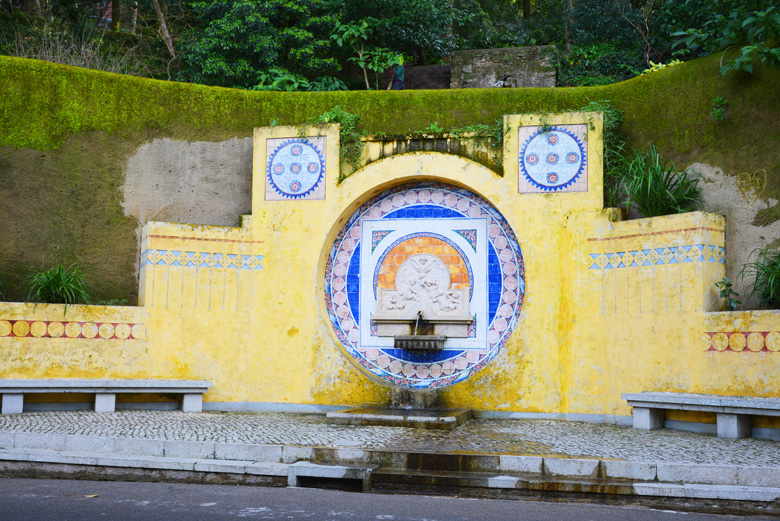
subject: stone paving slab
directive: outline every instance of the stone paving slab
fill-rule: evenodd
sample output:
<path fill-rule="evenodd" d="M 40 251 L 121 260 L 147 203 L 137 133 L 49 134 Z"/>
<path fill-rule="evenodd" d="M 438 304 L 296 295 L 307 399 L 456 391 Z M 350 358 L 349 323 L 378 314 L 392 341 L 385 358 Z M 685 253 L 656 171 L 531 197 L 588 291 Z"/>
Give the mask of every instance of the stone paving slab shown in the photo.
<path fill-rule="evenodd" d="M 693 464 L 763 468 L 780 468 L 780 442 L 768 440 L 718 438 L 712 435 L 669 430 L 646 431 L 610 425 L 555 420 L 475 419 L 453 431 L 427 431 L 398 427 L 329 425 L 324 415 L 276 413 L 183 413 L 179 411 L 122 411 L 98 414 L 88 411 L 49 411 L 0 416 L 0 448 L 15 445 L 62 450 L 68 442 L 78 443 L 78 436 L 100 437 L 122 440 L 119 444 L 130 452 L 134 443 L 159 442 L 161 452 L 166 448 L 182 451 L 180 456 L 201 457 L 215 444 L 224 446 L 215 457 L 228 458 L 239 456 L 245 444 L 276 446 L 289 453 L 283 460 L 294 460 L 292 452 L 299 451 L 301 460 L 311 456 L 312 447 L 379 451 L 465 453 L 607 459 L 647 463 L 666 464 L 664 472 L 675 473 L 675 465 Z M 170 442 L 200 442 L 180 447 Z M 649 472 L 637 467 L 636 472 Z"/>

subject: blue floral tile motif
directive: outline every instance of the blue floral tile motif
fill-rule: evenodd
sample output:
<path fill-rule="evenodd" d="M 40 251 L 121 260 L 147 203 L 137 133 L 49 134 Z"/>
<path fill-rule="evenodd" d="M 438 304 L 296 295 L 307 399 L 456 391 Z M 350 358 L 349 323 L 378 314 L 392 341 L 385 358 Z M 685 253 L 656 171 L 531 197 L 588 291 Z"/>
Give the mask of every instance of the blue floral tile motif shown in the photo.
<path fill-rule="evenodd" d="M 574 189 L 577 182 L 586 176 L 587 162 L 586 147 L 578 134 L 577 128 L 583 125 L 568 125 L 566 126 L 540 127 L 523 141 L 524 133 L 520 135 L 519 169 L 521 180 L 521 192 L 587 191 L 587 185 L 582 189 Z M 528 185 L 524 191 L 523 184 Z"/>
<path fill-rule="evenodd" d="M 414 389 L 429 389 L 445 387 L 463 381 L 482 369 L 503 349 L 516 326 L 522 309 L 526 287 L 524 263 L 517 238 L 506 220 L 491 204 L 467 190 L 442 183 L 425 182 L 398 186 L 387 190 L 365 203 L 350 217 L 336 236 L 325 265 L 325 304 L 334 334 L 353 362 L 374 377 L 395 386 Z M 475 243 L 459 231 L 479 231 L 487 244 L 478 243 L 481 253 L 475 250 L 476 259 L 481 263 L 483 302 L 476 302 L 477 315 L 484 317 L 470 327 L 468 338 L 438 352 L 425 353 L 405 352 L 376 342 L 375 325 L 369 320 L 371 309 L 361 309 L 361 280 L 369 289 L 376 284 L 365 284 L 375 277 L 375 265 L 366 273 L 361 273 L 361 240 L 370 241 L 363 253 L 373 255 L 381 240 L 372 232 L 388 230 L 394 223 L 394 237 L 406 236 L 410 233 L 430 234 L 434 231 L 411 232 L 415 222 L 431 222 L 431 220 L 453 219 L 452 235 L 448 238 L 474 247 Z M 470 225 L 458 221 L 473 220 L 476 230 L 470 230 Z M 366 334 L 361 334 L 361 326 L 366 328 Z M 408 220 L 408 225 L 397 220 Z"/>
<path fill-rule="evenodd" d="M 314 141 L 322 141 L 323 150 L 325 137 L 302 139 L 268 139 L 268 148 L 275 147 L 268 154 L 268 159 L 266 171 L 266 200 L 303 199 L 324 199 L 325 156 Z"/>

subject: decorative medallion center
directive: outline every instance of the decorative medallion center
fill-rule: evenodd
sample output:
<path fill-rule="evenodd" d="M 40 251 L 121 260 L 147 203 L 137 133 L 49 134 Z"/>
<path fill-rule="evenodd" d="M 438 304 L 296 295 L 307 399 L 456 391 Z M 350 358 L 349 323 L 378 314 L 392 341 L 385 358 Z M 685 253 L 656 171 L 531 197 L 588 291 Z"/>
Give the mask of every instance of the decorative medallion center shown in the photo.
<path fill-rule="evenodd" d="M 586 191 L 588 186 L 578 188 L 574 186 L 583 175 L 586 169 L 586 149 L 581 138 L 578 134 L 580 129 L 570 129 L 566 127 L 554 127 L 548 128 L 540 127 L 527 138 L 520 146 L 519 163 L 521 179 L 521 191 Z M 523 190 L 523 184 L 529 185 Z"/>

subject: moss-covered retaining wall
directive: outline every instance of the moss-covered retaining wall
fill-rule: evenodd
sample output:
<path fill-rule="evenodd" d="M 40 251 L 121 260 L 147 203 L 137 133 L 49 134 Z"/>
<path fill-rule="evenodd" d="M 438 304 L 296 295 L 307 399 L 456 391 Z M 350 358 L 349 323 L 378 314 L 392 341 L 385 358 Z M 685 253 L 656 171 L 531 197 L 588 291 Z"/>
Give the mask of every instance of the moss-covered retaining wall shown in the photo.
<path fill-rule="evenodd" d="M 774 224 L 780 217 L 780 70 L 759 70 L 755 73 L 718 76 L 719 56 L 712 56 L 605 87 L 308 93 L 251 92 L 143 79 L 62 66 L 40 61 L 0 57 L 0 238 L 0 270 L 11 286 L 6 298 L 20 301 L 24 296 L 20 283 L 29 269 L 76 262 L 82 265 L 96 294 L 103 298 L 129 298 L 133 304 L 137 290 L 138 229 L 148 219 L 223 225 L 237 222 L 247 205 L 248 163 L 246 145 L 254 127 L 300 123 L 337 105 L 361 117 L 361 129 L 369 133 L 403 134 L 424 129 L 434 122 L 445 129 L 492 123 L 504 114 L 554 112 L 578 109 L 593 101 L 609 100 L 626 114 L 621 131 L 630 144 L 641 149 L 655 143 L 662 155 L 683 166 L 697 164 L 706 176 L 705 192 L 714 209 L 727 215 L 727 260 L 732 277 L 753 248 L 780 241 L 780 231 Z M 729 100 L 725 121 L 716 122 L 710 116 L 712 100 L 719 95 Z M 752 240 L 735 248 L 729 241 L 748 233 Z M 229 191 L 214 193 L 215 185 L 234 187 Z"/>

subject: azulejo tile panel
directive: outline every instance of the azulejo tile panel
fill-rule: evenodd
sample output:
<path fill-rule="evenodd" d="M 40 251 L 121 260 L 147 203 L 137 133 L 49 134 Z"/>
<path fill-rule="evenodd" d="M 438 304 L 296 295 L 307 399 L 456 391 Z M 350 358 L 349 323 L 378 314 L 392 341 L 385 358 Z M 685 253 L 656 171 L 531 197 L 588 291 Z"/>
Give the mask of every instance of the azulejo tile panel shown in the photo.
<path fill-rule="evenodd" d="M 749 353 L 768 352 L 775 353 L 780 352 L 780 331 L 746 332 L 739 332 L 706 332 L 704 336 L 706 351 L 727 352 L 727 351 Z"/>
<path fill-rule="evenodd" d="M 146 278 L 151 284 L 148 301 L 149 306 L 162 305 L 168 307 L 173 298 L 178 306 L 198 308 L 200 302 L 207 310 L 233 308 L 237 311 L 243 306 L 253 309 L 255 298 L 255 274 L 263 269 L 262 261 L 265 255 L 249 255 L 229 253 L 154 249 L 149 248 L 141 254 L 141 267 L 150 271 Z M 234 285 L 228 285 L 228 278 L 236 281 Z M 228 294 L 228 286 L 236 288 Z"/>
<path fill-rule="evenodd" d="M 467 190 L 440 183 L 420 183 L 393 187 L 365 203 L 350 218 L 336 237 L 326 263 L 325 276 L 325 297 L 328 313 L 337 338 L 353 361 L 370 374 L 393 385 L 410 388 L 439 388 L 462 381 L 483 368 L 504 348 L 521 312 L 525 291 L 525 270 L 517 238 L 507 222 L 492 205 Z M 394 349 L 392 338 L 376 336 L 376 329 L 371 318 L 376 309 L 376 287 L 392 287 L 393 281 L 381 267 L 387 262 L 400 263 L 401 257 L 422 253 L 438 256 L 449 268 L 452 284 L 467 285 L 470 289 L 469 312 L 476 318 L 467 338 L 448 338 L 442 351 L 421 353 Z"/>
<path fill-rule="evenodd" d="M 569 192 L 588 192 L 587 124 L 576 125 L 562 125 L 549 127 L 535 126 L 521 127 L 518 132 L 519 140 L 519 168 L 518 193 Z"/>
<path fill-rule="evenodd" d="M 389 247 L 383 250 L 380 259 L 376 264 L 374 279 L 374 289 L 379 288 L 395 289 L 395 274 L 404 261 L 413 255 L 424 253 L 434 255 L 442 260 L 449 269 L 451 282 L 451 289 L 469 288 L 472 275 L 472 269 L 459 247 L 443 236 L 424 232 L 423 233 L 411 234 L 398 239 Z M 373 247 L 371 253 L 377 249 Z"/>
<path fill-rule="evenodd" d="M 702 262 L 725 263 L 724 251 L 723 247 L 704 244 L 696 244 L 681 246 L 671 246 L 639 250 L 589 254 L 586 261 L 589 265 L 589 269 L 596 270 L 649 266 L 678 264 L 696 262 Z"/>
<path fill-rule="evenodd" d="M 145 328 L 143 324 L 132 323 L 87 322 L 65 321 L 4 320 L 0 320 L 0 337 L 29 338 L 47 338 L 112 340 L 141 340 L 145 338 Z"/>
<path fill-rule="evenodd" d="M 205 252 L 174 250 L 148 249 L 141 253 L 141 265 L 162 266 L 175 266 L 189 268 L 216 268 L 250 270 L 259 270 L 263 268 L 261 262 L 264 255 L 247 255 L 212 252 Z"/>
<path fill-rule="evenodd" d="M 266 146 L 267 159 L 266 174 L 266 186 L 265 201 L 298 199 L 307 200 L 320 200 L 325 199 L 326 147 L 326 137 L 309 137 L 303 138 L 281 139 L 277 138 L 267 139 Z"/>

